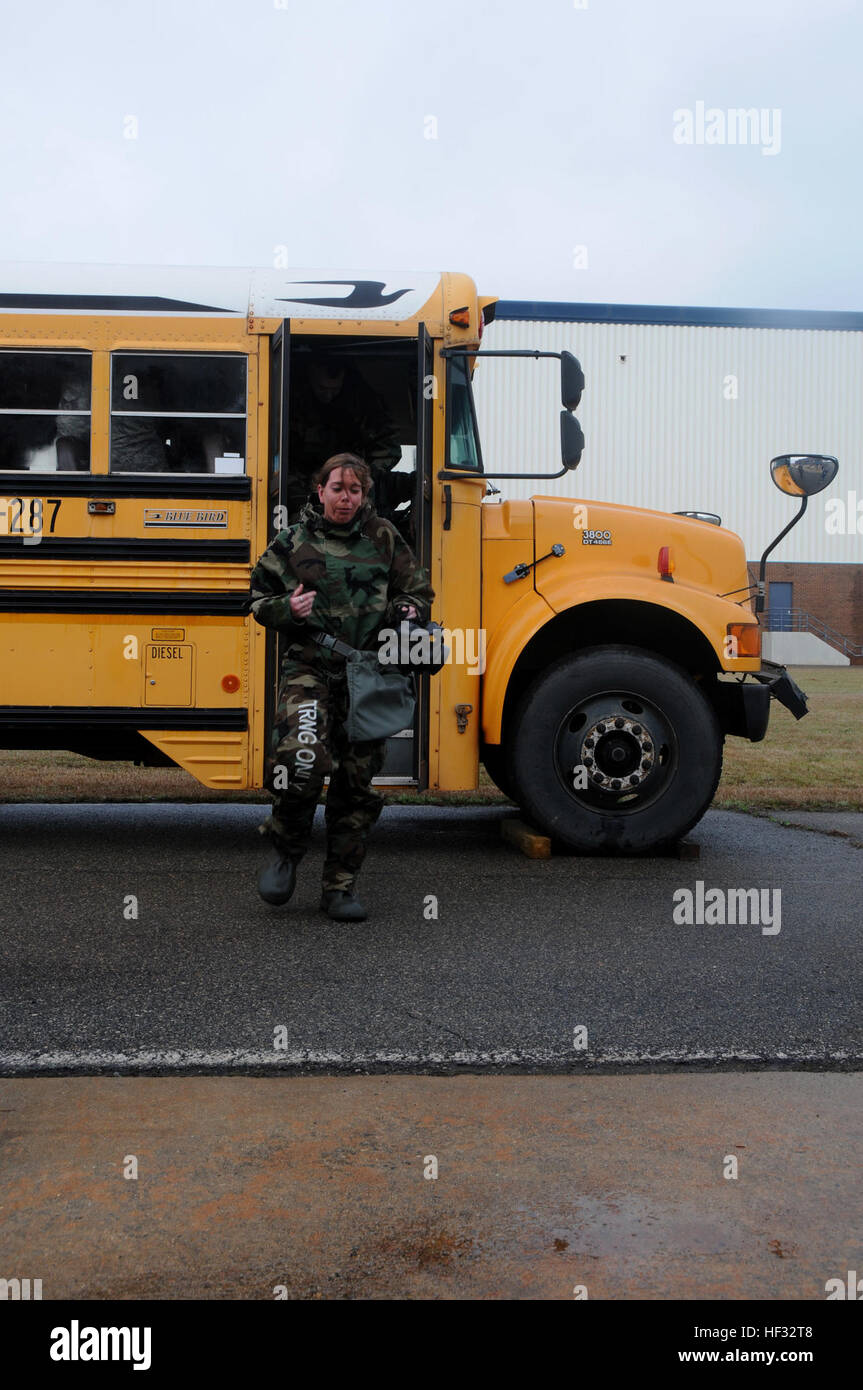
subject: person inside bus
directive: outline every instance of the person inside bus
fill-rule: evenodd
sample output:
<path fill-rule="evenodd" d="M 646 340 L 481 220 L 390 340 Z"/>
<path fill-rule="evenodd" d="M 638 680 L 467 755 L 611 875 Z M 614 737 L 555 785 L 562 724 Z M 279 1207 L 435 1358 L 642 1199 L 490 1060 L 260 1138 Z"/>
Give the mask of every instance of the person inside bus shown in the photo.
<path fill-rule="evenodd" d="M 161 394 L 156 374 L 153 370 L 139 367 L 134 374 L 134 395 L 127 398 L 123 395 L 118 396 L 115 383 L 115 404 L 112 410 L 110 472 L 170 472 L 163 437 L 153 418 L 147 413 L 161 410 Z M 114 413 L 123 410 L 133 402 L 142 406 L 141 412 Z"/>
<path fill-rule="evenodd" d="M 89 469 L 89 361 L 73 370 L 64 358 L 58 358 L 53 354 L 9 353 L 5 354 L 0 400 L 11 411 L 0 416 L 0 470 L 52 471 L 57 469 L 84 470 Z M 57 407 L 57 414 L 46 413 L 49 406 Z M 79 410 L 87 413 L 71 415 L 62 412 Z M 24 414 L 29 407 L 39 413 Z M 13 413 L 20 405 L 22 414 Z"/>
<path fill-rule="evenodd" d="M 282 665 L 275 722 L 274 751 L 265 784 L 273 795 L 273 812 L 265 825 L 276 852 L 257 878 L 260 896 L 271 905 L 286 904 L 295 889 L 297 866 L 309 846 L 315 811 L 327 774 L 330 778 L 326 804 L 327 854 L 323 870 L 321 909 L 336 921 L 360 921 L 368 914 L 354 891 L 369 835 L 383 807 L 383 797 L 370 785 L 383 766 L 386 740 L 350 743 L 344 725 L 349 712 L 345 657 L 316 643 L 314 633 L 325 633 L 358 650 L 376 650 L 379 629 L 404 617 L 427 620 L 434 595 L 428 577 L 393 524 L 379 517 L 370 499 L 371 472 L 360 458 L 344 452 L 327 460 L 315 479 L 318 501 L 306 504 L 299 522 L 281 532 L 261 557 L 251 576 L 250 610 L 257 622 L 284 635 L 288 647 Z"/>
<path fill-rule="evenodd" d="M 56 461 L 57 471 L 88 471 L 90 467 L 90 381 L 75 377 L 64 381 L 60 395 L 60 412 L 57 416 Z"/>
<path fill-rule="evenodd" d="M 287 502 L 289 523 L 295 521 L 310 498 L 311 480 L 328 458 L 341 451 L 362 456 L 371 471 L 376 513 L 398 525 L 396 509 L 400 503 L 413 497 L 415 483 L 412 474 L 393 472 L 401 457 L 397 427 L 380 396 L 371 388 L 357 369 L 330 353 L 314 352 L 307 357 L 297 354 L 292 363 L 291 412 L 288 461 Z"/>

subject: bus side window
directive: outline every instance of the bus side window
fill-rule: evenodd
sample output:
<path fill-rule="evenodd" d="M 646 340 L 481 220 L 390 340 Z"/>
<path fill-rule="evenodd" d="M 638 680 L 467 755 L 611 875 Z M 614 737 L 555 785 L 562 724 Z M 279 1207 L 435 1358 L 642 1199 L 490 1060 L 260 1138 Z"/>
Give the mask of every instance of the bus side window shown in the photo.
<path fill-rule="evenodd" d="M 83 352 L 18 351 L 2 349 L 0 353 L 0 470 L 45 472 L 66 471 L 90 471 L 91 410 L 91 356 Z"/>
<path fill-rule="evenodd" d="M 143 472 L 245 474 L 247 359 L 241 354 L 151 353 L 123 353 L 112 354 L 111 385 L 111 472 Z"/>

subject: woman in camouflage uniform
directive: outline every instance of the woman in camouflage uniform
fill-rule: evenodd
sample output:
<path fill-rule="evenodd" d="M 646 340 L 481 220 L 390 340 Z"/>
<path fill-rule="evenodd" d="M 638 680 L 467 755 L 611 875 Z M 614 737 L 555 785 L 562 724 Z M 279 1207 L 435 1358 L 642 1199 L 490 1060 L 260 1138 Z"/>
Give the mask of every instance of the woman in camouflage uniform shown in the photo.
<path fill-rule="evenodd" d="M 378 516 L 368 498 L 372 474 L 356 455 L 341 453 L 327 460 L 315 479 L 320 505 L 307 503 L 298 522 L 279 534 L 258 562 L 251 577 L 251 610 L 257 622 L 284 633 L 289 642 L 281 671 L 273 761 L 265 783 L 275 799 L 268 827 L 277 855 L 259 874 L 258 888 L 265 901 L 277 905 L 287 902 L 295 888 L 296 866 L 308 847 L 315 811 L 325 776 L 330 775 L 326 806 L 327 848 L 320 908 L 337 921 L 363 920 L 367 914 L 354 892 L 355 879 L 364 858 L 368 835 L 382 808 L 384 798 L 369 785 L 383 765 L 385 740 L 350 744 L 343 727 L 348 708 L 344 658 L 316 645 L 312 633 L 324 632 L 358 649 L 376 650 L 378 630 L 410 616 L 426 622 L 434 595 L 426 574 L 392 523 Z"/>

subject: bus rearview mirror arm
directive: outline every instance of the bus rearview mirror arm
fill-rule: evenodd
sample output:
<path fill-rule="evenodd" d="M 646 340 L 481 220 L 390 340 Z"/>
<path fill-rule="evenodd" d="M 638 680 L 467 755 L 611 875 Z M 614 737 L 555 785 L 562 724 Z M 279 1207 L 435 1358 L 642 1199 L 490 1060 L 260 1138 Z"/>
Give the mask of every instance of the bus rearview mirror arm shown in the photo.
<path fill-rule="evenodd" d="M 763 553 L 760 559 L 758 584 L 755 602 L 755 614 L 760 614 L 764 611 L 766 590 L 766 565 L 767 559 L 770 554 L 789 532 L 802 518 L 808 505 L 808 496 L 804 495 L 799 510 L 788 524 L 779 534 Z"/>

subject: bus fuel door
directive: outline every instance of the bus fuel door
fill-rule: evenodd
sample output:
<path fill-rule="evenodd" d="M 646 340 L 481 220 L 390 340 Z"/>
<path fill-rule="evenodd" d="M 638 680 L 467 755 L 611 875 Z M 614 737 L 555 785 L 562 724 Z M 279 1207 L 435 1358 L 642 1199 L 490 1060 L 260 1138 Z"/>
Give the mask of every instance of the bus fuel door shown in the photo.
<path fill-rule="evenodd" d="M 193 702 L 193 645 L 185 643 L 156 642 L 147 644 L 145 650 L 144 683 L 144 704 L 148 706 L 189 707 Z"/>

